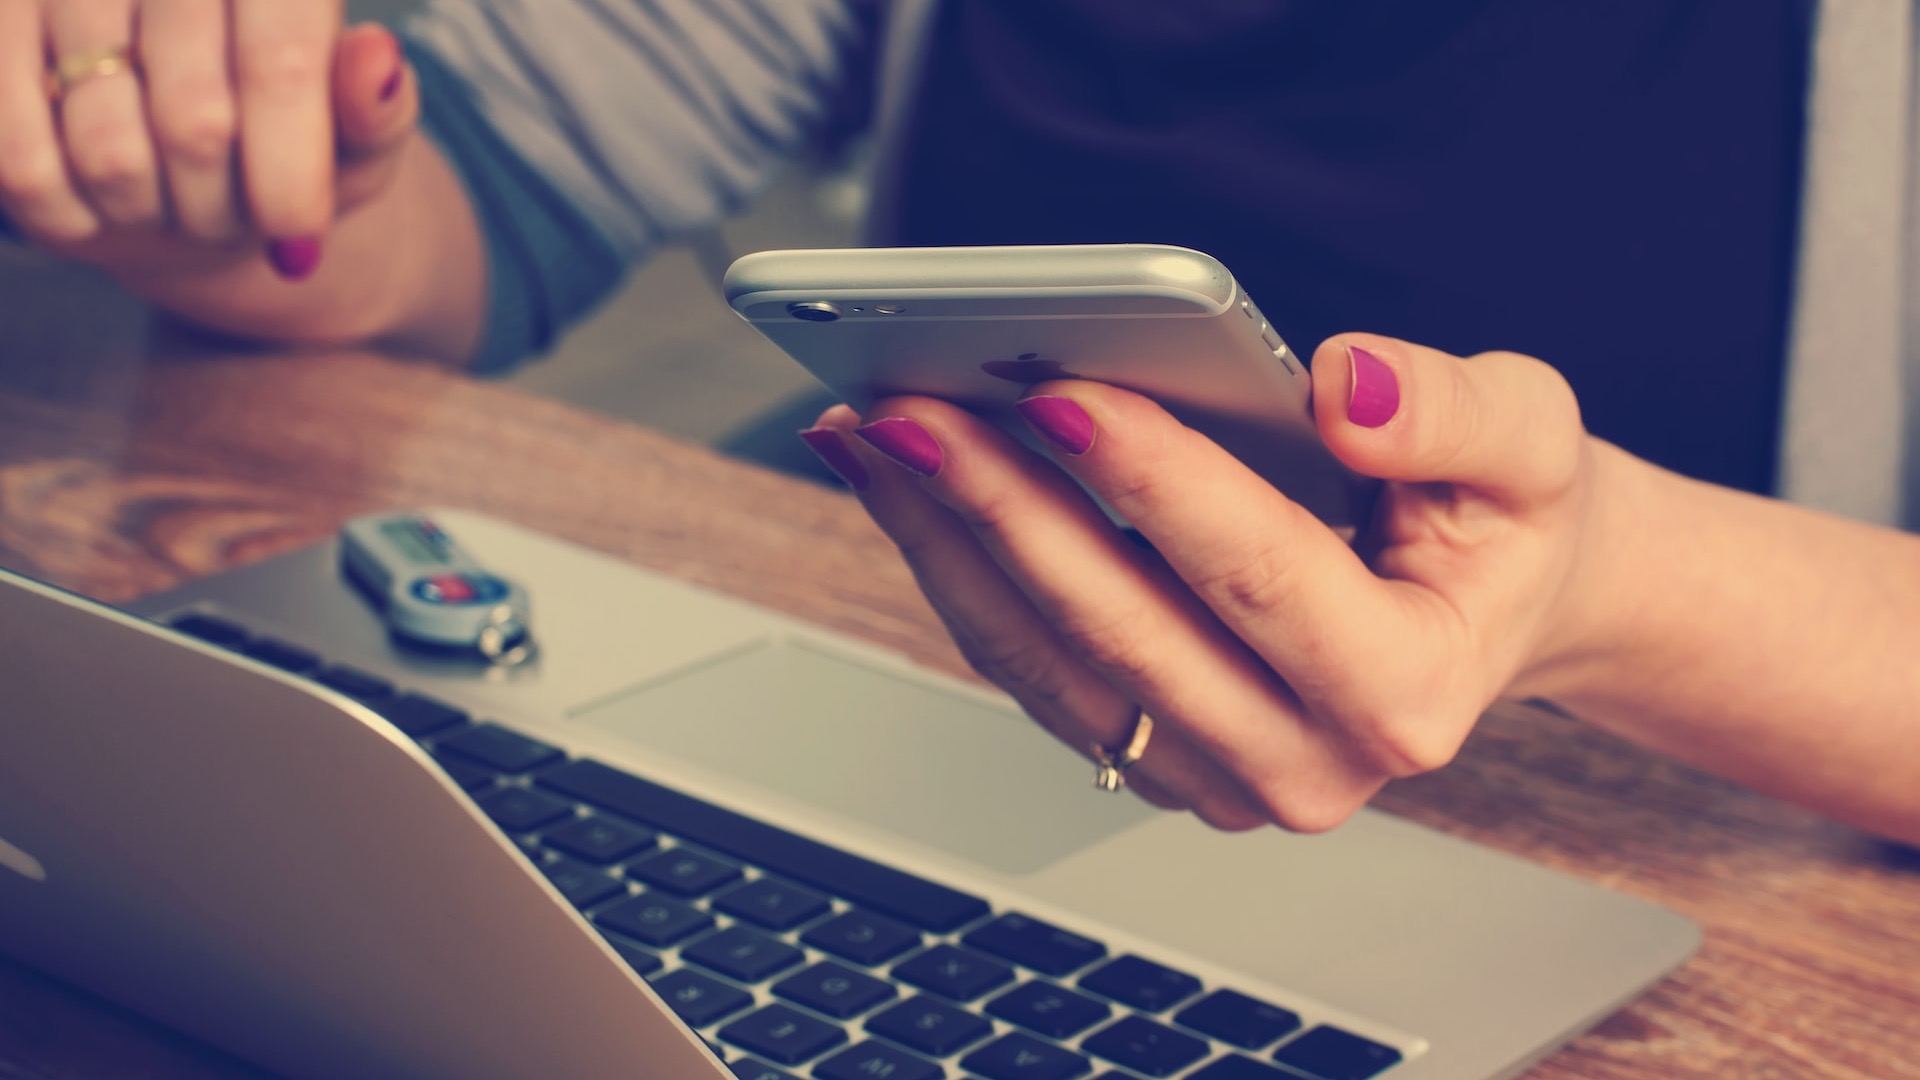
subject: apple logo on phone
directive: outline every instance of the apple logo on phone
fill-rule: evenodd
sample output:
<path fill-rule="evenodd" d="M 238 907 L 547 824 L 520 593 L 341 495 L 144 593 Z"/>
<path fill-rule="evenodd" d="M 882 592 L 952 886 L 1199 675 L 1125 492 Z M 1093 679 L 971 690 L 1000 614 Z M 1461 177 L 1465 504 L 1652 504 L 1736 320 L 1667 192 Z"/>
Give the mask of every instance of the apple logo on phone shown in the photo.
<path fill-rule="evenodd" d="M 1077 377 L 1065 370 L 1061 361 L 1043 359 L 1036 353 L 1023 353 L 1018 358 L 1010 360 L 990 360 L 979 365 L 983 372 L 998 379 L 1021 384 L 1032 384 L 1045 381 Z"/>
<path fill-rule="evenodd" d="M 35 882 L 43 883 L 48 879 L 43 865 L 29 853 L 0 837 L 0 867 L 9 870 Z"/>

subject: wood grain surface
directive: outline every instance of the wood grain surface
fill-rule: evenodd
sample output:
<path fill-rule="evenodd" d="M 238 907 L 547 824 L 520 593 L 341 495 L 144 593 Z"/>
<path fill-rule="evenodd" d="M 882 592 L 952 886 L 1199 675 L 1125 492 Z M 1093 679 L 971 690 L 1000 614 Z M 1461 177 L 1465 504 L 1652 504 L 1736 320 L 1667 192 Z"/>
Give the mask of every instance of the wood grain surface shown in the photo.
<path fill-rule="evenodd" d="M 963 668 L 890 548 L 848 497 L 585 413 L 418 364 L 361 354 L 256 356 L 134 331 L 76 347 L 19 347 L 0 319 L 0 564 L 113 602 L 318 540 L 349 516 L 382 507 L 455 506 L 492 514 L 888 645 L 945 670 Z M 1867 837 L 1644 752 L 1561 716 L 1515 706 L 1494 711 L 1451 768 L 1389 789 L 1378 804 L 1415 820 L 1650 899 L 1701 921 L 1707 935 L 1700 955 L 1650 993 L 1527 1074 L 1547 1078 L 1920 1077 L 1920 860 Z M 236 1080 L 259 1072 L 35 973 L 0 961 L 0 1080 Z"/>

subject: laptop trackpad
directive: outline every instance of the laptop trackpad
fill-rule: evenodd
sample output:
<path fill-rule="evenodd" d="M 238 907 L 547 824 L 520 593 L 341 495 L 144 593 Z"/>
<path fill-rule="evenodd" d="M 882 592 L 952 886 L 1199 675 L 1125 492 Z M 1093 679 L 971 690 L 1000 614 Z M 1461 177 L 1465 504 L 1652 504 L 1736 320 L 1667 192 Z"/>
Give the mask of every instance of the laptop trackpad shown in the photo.
<path fill-rule="evenodd" d="M 801 640 L 769 640 L 595 702 L 573 714 L 575 720 L 631 739 L 649 749 L 872 824 L 1004 873 L 1028 873 L 1155 815 L 1136 799 L 1107 796 L 1090 788 L 1088 764 L 1010 708 L 1003 708 Z"/>

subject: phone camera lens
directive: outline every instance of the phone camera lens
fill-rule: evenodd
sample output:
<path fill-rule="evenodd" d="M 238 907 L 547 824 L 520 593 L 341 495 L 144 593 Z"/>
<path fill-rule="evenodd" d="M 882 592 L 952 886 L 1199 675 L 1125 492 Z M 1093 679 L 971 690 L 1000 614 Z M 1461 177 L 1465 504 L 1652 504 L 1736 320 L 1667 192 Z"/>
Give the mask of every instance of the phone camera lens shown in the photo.
<path fill-rule="evenodd" d="M 823 301 L 789 303 L 787 310 L 794 318 L 814 322 L 830 322 L 841 318 L 841 310 L 838 305 Z"/>

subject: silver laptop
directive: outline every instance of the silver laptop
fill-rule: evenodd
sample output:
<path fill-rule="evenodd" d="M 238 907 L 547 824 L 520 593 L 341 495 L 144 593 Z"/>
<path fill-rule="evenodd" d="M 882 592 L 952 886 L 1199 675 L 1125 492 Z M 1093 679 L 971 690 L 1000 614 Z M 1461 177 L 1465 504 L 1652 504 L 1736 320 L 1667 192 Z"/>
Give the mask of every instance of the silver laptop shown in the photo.
<path fill-rule="evenodd" d="M 1370 811 L 1324 837 L 1225 833 L 1091 789 L 1088 764 L 1037 730 L 1004 698 L 788 618 L 481 516 L 443 511 L 433 516 L 484 562 L 529 588 L 540 652 L 520 668 L 491 668 L 398 647 L 324 544 L 115 611 L 15 576 L 0 576 L 0 950 L 294 1078 L 696 1080 L 1162 1077 L 1208 1080 L 1477 1080 L 1510 1075 L 1632 998 L 1697 947 L 1695 926 L 1644 902 Z"/>

